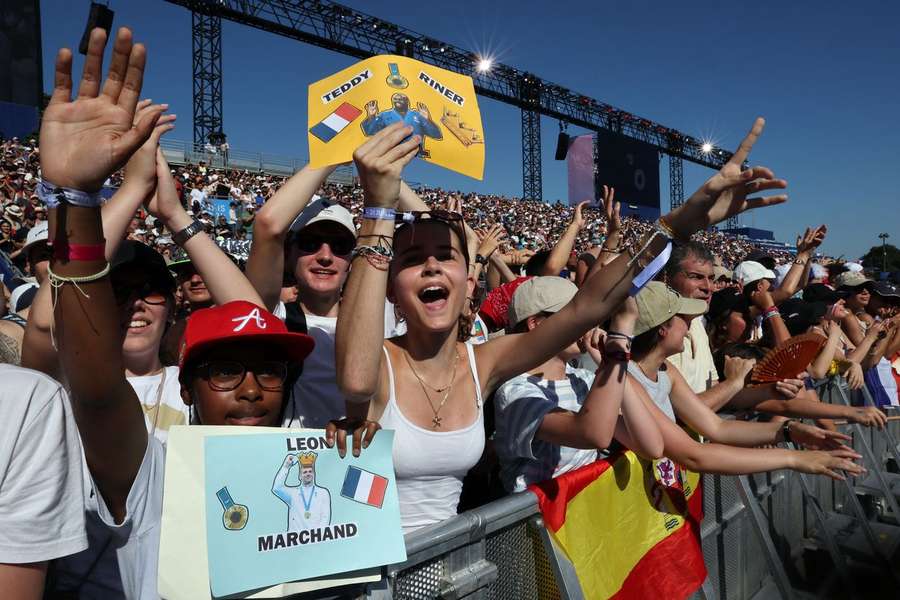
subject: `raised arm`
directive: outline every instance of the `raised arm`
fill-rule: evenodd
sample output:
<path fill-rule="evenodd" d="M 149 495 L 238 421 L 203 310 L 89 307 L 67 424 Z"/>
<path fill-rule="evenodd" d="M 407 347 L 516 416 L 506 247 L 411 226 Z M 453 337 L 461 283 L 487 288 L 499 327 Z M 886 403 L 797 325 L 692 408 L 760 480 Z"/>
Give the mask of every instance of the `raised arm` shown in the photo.
<path fill-rule="evenodd" d="M 284 244 L 291 225 L 308 204 L 316 192 L 338 165 L 334 165 L 316 169 L 306 165 L 283 184 L 271 199 L 263 205 L 256 215 L 253 232 L 253 242 L 244 273 L 260 296 L 266 309 L 273 310 L 278 304 L 283 282 L 284 260 Z"/>
<path fill-rule="evenodd" d="M 384 341 L 384 309 L 386 298 L 388 266 L 372 257 L 355 256 L 344 290 L 336 330 L 336 368 L 338 385 L 349 401 L 365 402 L 373 396 L 378 388 L 382 369 L 382 348 Z M 412 128 L 397 122 L 385 128 L 361 145 L 354 154 L 367 207 L 397 208 L 399 200 L 402 168 L 413 159 L 418 151 L 419 135 L 410 136 Z M 363 219 L 359 234 L 360 244 L 375 245 L 393 240 L 394 219 Z"/>
<path fill-rule="evenodd" d="M 575 245 L 578 236 L 585 226 L 586 222 L 583 213 L 584 206 L 590 203 L 584 200 L 577 205 L 573 214 L 572 220 L 565 231 L 551 251 L 542 269 L 541 275 L 556 276 L 565 268 L 569 257 Z"/>
<path fill-rule="evenodd" d="M 292 499 L 289 488 L 286 483 L 287 478 L 291 469 L 297 460 L 295 455 L 289 454 L 285 458 L 282 465 L 276 474 L 273 481 L 272 492 L 276 496 L 289 506 L 291 505 Z"/>
<path fill-rule="evenodd" d="M 184 243 L 184 248 L 197 271 L 201 276 L 215 304 L 222 304 L 237 300 L 244 300 L 262 307 L 262 300 L 254 287 L 234 263 L 212 240 L 204 231 L 194 235 Z M 169 166 L 161 152 L 157 151 L 157 176 L 158 180 L 156 194 L 148 203 L 147 208 L 150 213 L 159 218 L 170 231 L 178 232 L 192 224 L 194 220 L 187 213 L 179 200 Z"/>
<path fill-rule="evenodd" d="M 160 138 L 163 134 L 173 129 L 176 115 L 161 115 L 150 138 L 131 156 L 124 169 L 122 186 L 118 189 L 111 199 L 102 206 L 101 211 L 104 235 L 106 240 L 106 258 L 111 260 L 125 236 L 128 227 L 137 210 L 152 196 L 156 189 L 157 183 L 156 157 Z M 134 121 L 138 122 L 145 115 L 160 110 L 169 108 L 167 104 L 153 105 L 151 100 L 145 99 L 138 103 Z"/>
<path fill-rule="evenodd" d="M 103 259 L 67 261 L 55 256 L 50 266 L 59 284 L 55 315 L 62 367 L 69 384 L 73 409 L 92 476 L 117 522 L 124 518 L 126 498 L 145 454 L 148 439 L 143 415 L 135 393 L 126 380 L 122 363 L 119 314 L 108 278 L 102 275 L 109 264 Z M 133 117 L 142 83 L 146 54 L 143 45 L 132 45 L 131 31 L 122 27 L 117 34 L 109 75 L 100 93 L 101 63 L 107 34 L 100 28 L 92 30 L 77 100 L 70 101 L 72 52 L 65 48 L 57 55 L 54 93 L 44 115 L 40 134 L 41 166 L 44 180 L 56 186 L 89 193 L 99 192 L 105 179 L 122 165 L 150 136 L 162 110 L 147 114 L 132 128 Z M 86 207 L 65 204 L 49 211 L 51 242 L 95 247 L 104 243 L 99 203 L 89 202 Z M 60 278 L 89 278 L 76 286 Z"/>
<path fill-rule="evenodd" d="M 478 280 L 484 268 L 486 268 L 494 256 L 499 245 L 506 237 L 506 231 L 504 226 L 498 223 L 487 229 L 475 232 L 478 242 L 475 254 L 471 258 L 470 271 L 475 280 Z"/>
<path fill-rule="evenodd" d="M 783 280 L 780 287 L 771 293 L 776 304 L 780 303 L 794 295 L 807 279 L 815 249 L 819 247 L 824 240 L 827 230 L 826 225 L 821 225 L 815 229 L 807 228 L 802 236 L 797 237 L 797 255 L 789 270 Z"/>
<path fill-rule="evenodd" d="M 616 308 L 627 295 L 635 276 L 664 250 L 667 242 L 666 237 L 655 232 L 642 239 L 635 256 L 621 255 L 596 274 L 589 277 L 569 304 L 549 318 L 545 325 L 523 334 L 504 336 L 479 346 L 479 371 L 483 366 L 489 391 L 509 378 L 539 365 L 576 340 L 586 331 L 600 322 Z M 693 233 L 749 209 L 783 203 L 787 197 L 782 195 L 760 198 L 746 198 L 749 193 L 786 187 L 786 182 L 775 178 L 774 173 L 765 167 L 741 168 L 764 125 L 764 120 L 759 118 L 730 161 L 683 204 L 661 219 L 660 228 L 678 239 L 689 239 Z"/>
<path fill-rule="evenodd" d="M 128 160 L 125 167 L 123 184 L 110 200 L 103 204 L 101 210 L 106 258 L 111 261 L 126 234 L 127 227 L 141 203 L 151 197 L 156 189 L 156 155 L 161 135 L 172 129 L 175 116 L 162 114 L 159 118 L 150 137 Z M 40 371 L 58 380 L 62 377 L 59 368 L 59 361 L 51 330 L 53 318 L 52 303 L 49 283 L 45 282 L 33 301 L 23 344 L 22 365 Z M 148 99 L 138 102 L 134 123 L 139 122 L 143 117 L 166 109 L 167 105 L 153 105 Z"/>

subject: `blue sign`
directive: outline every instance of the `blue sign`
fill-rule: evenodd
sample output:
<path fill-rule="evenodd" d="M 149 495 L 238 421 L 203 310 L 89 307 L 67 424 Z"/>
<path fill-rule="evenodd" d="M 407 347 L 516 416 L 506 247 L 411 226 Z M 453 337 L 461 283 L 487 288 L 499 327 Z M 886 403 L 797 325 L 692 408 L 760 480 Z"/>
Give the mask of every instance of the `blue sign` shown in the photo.
<path fill-rule="evenodd" d="M 231 224 L 230 213 L 230 200 L 224 199 L 209 199 L 210 212 L 216 222 L 220 216 L 224 217 Z"/>
<path fill-rule="evenodd" d="M 218 597 L 283 583 L 399 562 L 406 558 L 392 458 L 393 431 L 380 431 L 358 459 L 349 454 L 341 460 L 335 448 L 327 449 L 323 430 L 312 430 L 301 433 L 278 433 L 214 436 L 205 438 L 205 479 L 207 542 L 211 591 Z"/>

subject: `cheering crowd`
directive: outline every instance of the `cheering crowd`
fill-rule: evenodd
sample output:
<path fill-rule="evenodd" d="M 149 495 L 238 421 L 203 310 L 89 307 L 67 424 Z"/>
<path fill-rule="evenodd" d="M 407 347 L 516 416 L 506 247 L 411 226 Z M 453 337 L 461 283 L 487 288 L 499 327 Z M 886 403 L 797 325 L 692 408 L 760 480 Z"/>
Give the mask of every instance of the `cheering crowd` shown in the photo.
<path fill-rule="evenodd" d="M 701 472 L 740 474 L 787 468 L 837 479 L 864 472 L 834 419 L 883 428 L 887 417 L 875 407 L 844 407 L 821 402 L 810 381 L 841 374 L 851 389 L 865 386 L 880 405 L 897 404 L 900 290 L 868 278 L 857 265 L 815 262 L 826 228 L 810 227 L 798 239 L 796 255 L 768 255 L 707 228 L 745 210 L 780 204 L 787 184 L 766 167 L 741 168 L 765 126 L 759 118 L 732 158 L 681 206 L 652 223 L 620 218 L 614 190 L 605 189 L 602 208 L 568 208 L 432 190 L 416 192 L 402 181 L 402 171 L 418 152 L 419 140 L 401 122 L 382 129 L 354 152 L 358 187 L 325 184 L 334 167 L 302 170 L 284 182 L 260 175 L 193 167 L 169 168 L 158 142 L 175 124 L 165 105 L 139 100 L 147 52 L 123 27 L 116 36 L 107 78 L 101 77 L 105 32 L 93 30 L 81 82 L 73 88 L 70 50 L 59 51 L 52 99 L 44 114 L 38 148 L 11 141 L 4 144 L 4 248 L 35 281 L 11 289 L 0 330 L 3 362 L 0 366 L 0 505 L 0 586 L 15 598 L 40 598 L 45 586 L 58 597 L 155 598 L 167 435 L 174 424 L 322 428 L 341 454 L 360 454 L 381 428 L 394 431 L 393 459 L 404 533 L 457 515 L 461 495 L 474 505 L 557 476 L 626 448 L 642 457 Z M 756 383 L 752 371 L 767 352 L 806 332 L 825 340 L 809 364 L 775 381 Z M 207 222 L 206 201 L 226 190 L 235 203 L 232 223 Z M 722 418 L 721 412 L 765 415 L 758 419 Z M 118 188 L 107 202 L 99 194 L 106 182 Z M 488 477 L 463 481 L 477 464 Z M 681 424 L 704 436 L 700 443 Z"/>

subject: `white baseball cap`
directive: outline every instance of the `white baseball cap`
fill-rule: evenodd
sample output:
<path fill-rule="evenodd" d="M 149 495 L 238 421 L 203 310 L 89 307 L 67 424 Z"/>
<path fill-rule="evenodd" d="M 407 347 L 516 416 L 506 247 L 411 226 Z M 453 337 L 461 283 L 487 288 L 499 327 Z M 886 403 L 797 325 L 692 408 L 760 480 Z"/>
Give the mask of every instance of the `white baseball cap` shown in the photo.
<path fill-rule="evenodd" d="M 761 279 L 776 279 L 777 275 L 772 270 L 766 269 L 761 263 L 754 261 L 744 261 L 737 266 L 734 271 L 734 278 L 743 285 L 747 285 Z"/>
<path fill-rule="evenodd" d="M 316 195 L 295 220 L 290 229 L 294 233 L 298 232 L 308 226 L 318 222 L 328 221 L 335 222 L 345 227 L 356 238 L 357 232 L 351 213 L 341 205 Z"/>
<path fill-rule="evenodd" d="M 47 221 L 41 221 L 30 229 L 26 237 L 26 243 L 22 249 L 24 251 L 35 243 L 48 240 L 48 227 L 49 225 Z"/>

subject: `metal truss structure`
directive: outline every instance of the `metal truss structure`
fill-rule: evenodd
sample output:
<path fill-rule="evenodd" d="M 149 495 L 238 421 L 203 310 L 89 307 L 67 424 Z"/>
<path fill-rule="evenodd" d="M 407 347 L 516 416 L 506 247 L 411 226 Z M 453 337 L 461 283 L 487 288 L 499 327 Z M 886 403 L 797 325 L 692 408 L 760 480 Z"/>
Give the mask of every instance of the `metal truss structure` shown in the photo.
<path fill-rule="evenodd" d="M 682 159 L 717 170 L 732 157 L 730 152 L 716 147 L 704 153 L 702 142 L 694 137 L 504 64 L 496 63 L 482 71 L 476 68 L 483 58 L 471 51 L 446 43 L 328 0 L 165 0 L 195 12 L 194 43 L 195 63 L 195 140 L 199 130 L 207 131 L 208 123 L 221 123 L 221 43 L 214 44 L 218 52 L 209 52 L 210 59 L 198 60 L 198 42 L 197 13 L 205 23 L 214 19 L 226 19 L 359 58 L 382 54 L 396 54 L 410 57 L 453 71 L 472 76 L 478 94 L 519 107 L 522 111 L 523 165 L 523 192 L 526 198 L 541 199 L 540 115 L 546 116 L 594 131 L 606 130 L 643 142 L 672 157 L 680 166 Z M 198 89 L 207 95 L 198 102 Z M 205 100 L 217 97 L 218 105 Z M 213 54 L 219 68 L 213 68 Z M 683 194 L 672 197 L 681 200 Z"/>
<path fill-rule="evenodd" d="M 210 134 L 222 132 L 222 62 L 221 39 L 221 17 L 213 13 L 197 11 L 192 12 L 193 89 L 193 100 L 194 122 L 193 132 L 194 144 L 201 147 L 209 141 Z"/>

